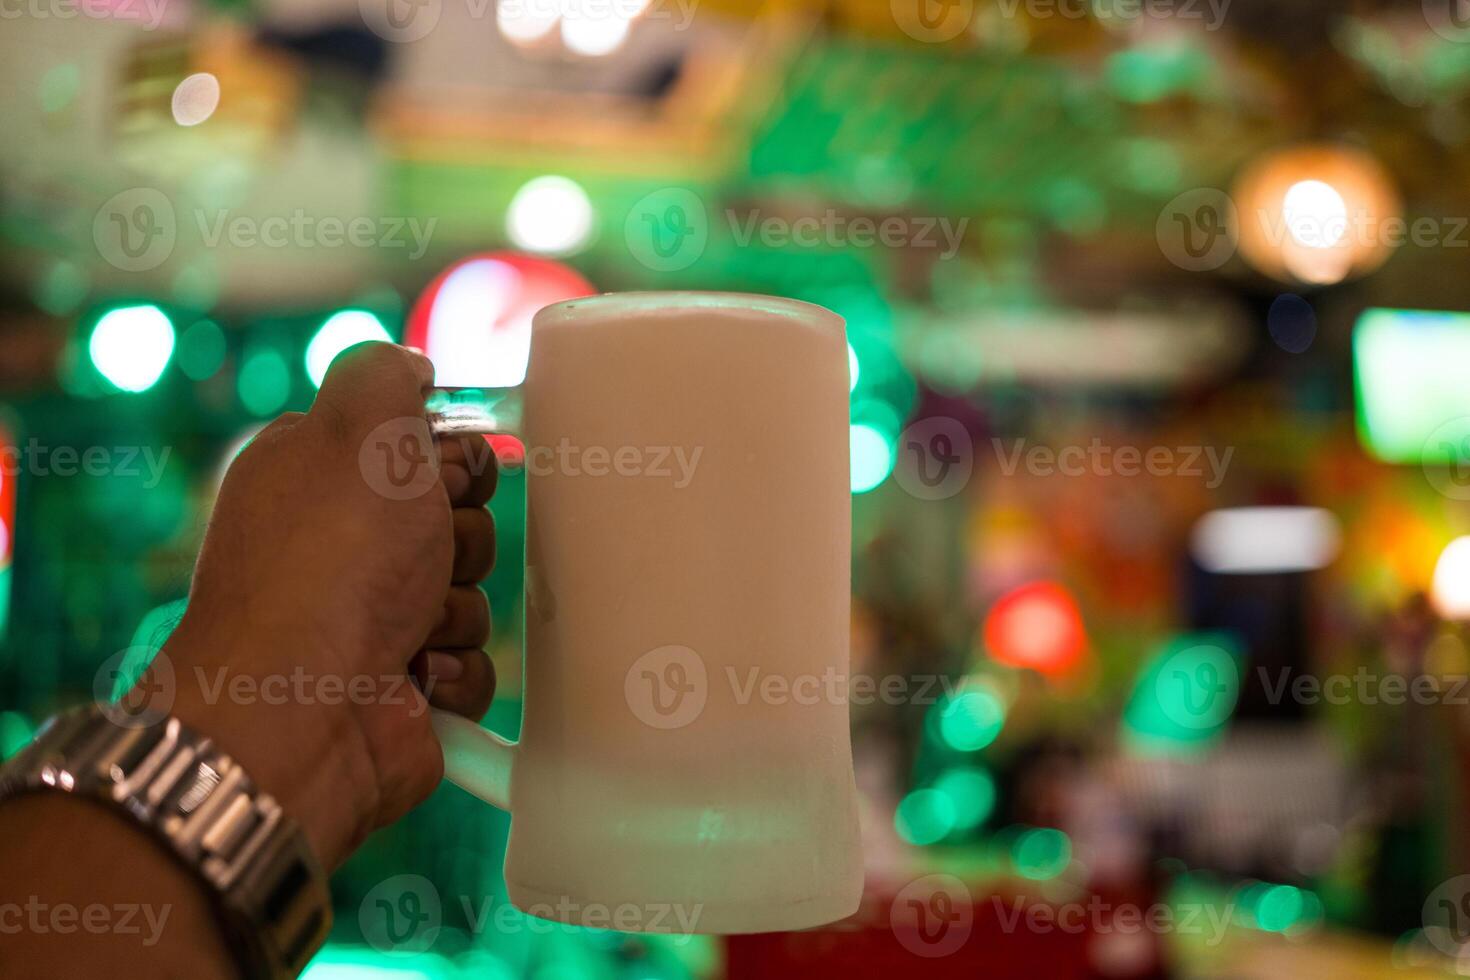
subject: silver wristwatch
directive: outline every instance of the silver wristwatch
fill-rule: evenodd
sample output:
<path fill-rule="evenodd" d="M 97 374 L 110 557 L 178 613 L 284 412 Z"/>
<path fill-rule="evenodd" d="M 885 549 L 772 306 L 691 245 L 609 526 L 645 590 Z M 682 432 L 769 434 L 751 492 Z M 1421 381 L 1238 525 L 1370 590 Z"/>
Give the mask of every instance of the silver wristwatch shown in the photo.
<path fill-rule="evenodd" d="M 207 737 L 192 732 L 174 717 L 137 725 L 93 705 L 68 711 L 49 720 L 31 743 L 0 768 L 0 801 L 23 792 L 58 790 L 87 797 L 119 809 L 155 833 L 181 861 L 201 876 L 213 895 L 247 977 L 296 976 L 324 941 L 331 924 L 330 898 L 325 877 L 303 833 L 272 797 L 257 790 L 242 768 Z"/>

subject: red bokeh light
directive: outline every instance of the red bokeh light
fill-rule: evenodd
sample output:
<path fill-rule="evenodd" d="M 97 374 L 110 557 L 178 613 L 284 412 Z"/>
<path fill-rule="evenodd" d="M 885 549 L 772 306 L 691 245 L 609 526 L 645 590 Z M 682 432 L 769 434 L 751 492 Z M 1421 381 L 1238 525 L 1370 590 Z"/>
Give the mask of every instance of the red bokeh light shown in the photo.
<path fill-rule="evenodd" d="M 1002 596 L 992 607 L 983 627 L 983 640 L 990 657 L 997 662 L 1011 666 L 1031 669 L 1047 675 L 1066 674 L 1079 664 L 1087 646 L 1087 639 L 1079 609 L 1072 595 L 1058 583 L 1042 581 L 1021 586 Z"/>

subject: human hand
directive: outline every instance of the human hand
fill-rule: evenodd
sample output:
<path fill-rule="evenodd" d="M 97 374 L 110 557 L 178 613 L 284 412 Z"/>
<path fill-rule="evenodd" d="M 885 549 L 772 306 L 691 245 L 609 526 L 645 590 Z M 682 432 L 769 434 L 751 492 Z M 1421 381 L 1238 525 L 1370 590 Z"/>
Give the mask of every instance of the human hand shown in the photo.
<path fill-rule="evenodd" d="M 430 726 L 425 696 L 405 678 L 412 671 L 431 703 L 479 720 L 494 694 L 494 673 L 482 647 L 489 634 L 489 605 L 476 584 L 494 564 L 494 527 L 485 505 L 496 486 L 494 454 L 478 435 L 433 443 L 424 418 L 424 399 L 434 372 L 427 358 L 395 345 L 374 343 L 354 347 L 335 360 L 309 413 L 284 415 L 262 431 L 230 466 L 203 543 L 185 615 L 164 650 L 177 686 L 171 712 L 197 731 L 210 735 L 302 824 L 327 869 L 335 867 L 374 829 L 400 817 L 429 794 L 442 778 L 442 752 Z"/>

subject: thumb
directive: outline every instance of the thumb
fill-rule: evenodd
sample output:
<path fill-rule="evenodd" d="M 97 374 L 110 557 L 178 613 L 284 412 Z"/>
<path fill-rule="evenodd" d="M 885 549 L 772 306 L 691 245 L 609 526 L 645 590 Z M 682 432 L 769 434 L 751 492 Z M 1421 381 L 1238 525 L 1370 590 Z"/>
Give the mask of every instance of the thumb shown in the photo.
<path fill-rule="evenodd" d="M 426 356 L 391 343 L 372 341 L 359 344 L 344 350 L 332 361 L 310 412 L 348 436 L 361 435 L 390 420 L 402 418 L 424 418 L 425 397 L 432 388 L 434 372 L 432 364 Z"/>

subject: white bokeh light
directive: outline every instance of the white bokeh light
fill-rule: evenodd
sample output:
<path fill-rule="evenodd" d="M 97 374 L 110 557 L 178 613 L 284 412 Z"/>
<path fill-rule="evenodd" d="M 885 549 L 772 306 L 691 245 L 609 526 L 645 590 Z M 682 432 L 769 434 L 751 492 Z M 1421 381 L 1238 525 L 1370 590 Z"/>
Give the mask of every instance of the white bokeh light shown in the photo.
<path fill-rule="evenodd" d="M 1445 548 L 1438 559 L 1433 575 L 1431 593 L 1434 607 L 1445 619 L 1470 620 L 1470 535 L 1453 539 Z"/>
<path fill-rule="evenodd" d="M 512 43 L 523 46 L 533 44 L 548 36 L 556 27 L 560 15 L 559 4 L 551 0 L 498 0 L 496 10 L 497 25 L 502 35 Z"/>
<path fill-rule="evenodd" d="M 622 46 L 630 32 L 631 22 L 613 12 L 603 11 L 596 16 L 585 13 L 563 18 L 561 25 L 561 34 L 563 42 L 569 50 L 586 57 L 598 57 L 610 54 Z"/>
<path fill-rule="evenodd" d="M 507 216 L 507 233 L 516 246 L 531 252 L 549 255 L 566 255 L 577 251 L 586 245 L 591 236 L 594 220 L 593 206 L 585 191 L 575 181 L 559 176 L 542 176 L 530 181 L 517 191 L 510 205 Z"/>
<path fill-rule="evenodd" d="M 99 372 L 118 389 L 130 392 L 144 392 L 157 382 L 172 355 L 175 343 L 175 333 L 172 321 L 157 307 L 150 304 L 118 308 L 110 311 L 100 318 L 93 330 L 89 342 L 89 356 Z"/>
<path fill-rule="evenodd" d="M 1336 247 L 1347 234 L 1348 212 L 1344 197 L 1331 185 L 1319 180 L 1303 180 L 1291 185 L 1285 193 L 1283 201 L 1283 214 L 1287 231 L 1297 243 L 1306 247 L 1323 249 Z"/>
<path fill-rule="evenodd" d="M 220 84 L 216 76 L 206 72 L 190 74 L 180 82 L 172 94 L 171 105 L 173 118 L 181 126 L 195 126 L 210 118 L 218 106 L 221 94 Z"/>
<path fill-rule="evenodd" d="M 356 344 L 368 341 L 392 342 L 392 338 L 379 319 L 371 313 L 361 310 L 345 310 L 336 313 L 326 320 L 309 342 L 305 355 L 305 365 L 308 375 L 314 386 L 320 388 L 331 362 L 342 351 Z"/>

